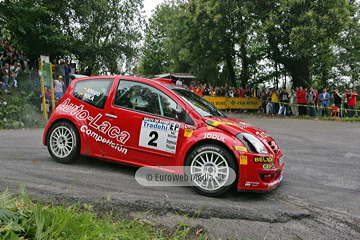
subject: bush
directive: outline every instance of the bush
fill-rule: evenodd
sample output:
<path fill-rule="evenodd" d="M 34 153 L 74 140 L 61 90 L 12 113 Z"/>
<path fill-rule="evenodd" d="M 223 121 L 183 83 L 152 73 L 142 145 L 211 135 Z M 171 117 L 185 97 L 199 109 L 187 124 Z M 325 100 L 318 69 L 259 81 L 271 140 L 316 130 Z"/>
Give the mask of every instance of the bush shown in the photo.
<path fill-rule="evenodd" d="M 0 129 L 12 129 L 27 128 L 42 127 L 46 124 L 46 120 L 43 116 L 40 110 L 40 98 L 38 97 L 39 91 L 38 84 L 35 85 L 30 78 L 28 74 L 22 74 L 17 78 L 18 82 L 19 88 L 15 89 L 14 88 L 10 89 L 12 93 L 6 94 L 0 94 Z"/>

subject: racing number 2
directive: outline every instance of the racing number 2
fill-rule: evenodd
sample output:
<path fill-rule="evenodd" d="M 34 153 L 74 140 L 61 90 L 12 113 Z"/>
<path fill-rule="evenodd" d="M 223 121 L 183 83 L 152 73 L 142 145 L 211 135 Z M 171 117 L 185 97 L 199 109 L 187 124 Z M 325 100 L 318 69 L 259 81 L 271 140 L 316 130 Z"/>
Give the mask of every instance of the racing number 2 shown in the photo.
<path fill-rule="evenodd" d="M 152 146 L 157 147 L 157 143 L 155 142 L 158 138 L 158 132 L 154 131 L 153 131 L 149 133 L 149 137 L 153 138 L 151 139 L 150 140 L 148 143 L 149 146 Z"/>

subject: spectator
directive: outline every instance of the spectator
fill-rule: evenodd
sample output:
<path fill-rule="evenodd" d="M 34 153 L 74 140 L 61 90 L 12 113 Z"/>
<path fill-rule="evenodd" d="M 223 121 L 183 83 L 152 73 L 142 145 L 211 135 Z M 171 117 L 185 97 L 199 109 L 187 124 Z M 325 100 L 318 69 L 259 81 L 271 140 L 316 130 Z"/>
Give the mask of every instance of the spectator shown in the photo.
<path fill-rule="evenodd" d="M 267 96 L 268 94 L 268 92 L 265 87 L 262 87 L 262 90 L 260 92 L 260 96 L 263 96 L 264 91 Z"/>
<path fill-rule="evenodd" d="M 203 96 L 203 92 L 204 90 L 201 84 L 197 85 L 199 86 L 196 86 L 194 91 L 197 95 L 202 96 Z"/>
<path fill-rule="evenodd" d="M 306 96 L 307 102 L 308 107 L 309 105 L 309 115 L 312 117 L 316 116 L 315 115 L 315 105 L 316 95 L 312 86 L 311 88 L 310 86 L 309 91 Z"/>
<path fill-rule="evenodd" d="M 77 72 L 76 68 L 76 64 L 74 63 L 72 63 L 70 64 L 71 70 L 70 74 L 71 73 L 72 74 L 76 74 Z"/>
<path fill-rule="evenodd" d="M 285 88 L 284 87 L 281 91 L 280 95 L 279 98 L 280 96 L 280 101 L 282 105 L 282 110 L 281 114 L 285 115 L 289 115 L 289 94 L 287 93 Z"/>
<path fill-rule="evenodd" d="M 2 89 L 5 93 L 9 93 L 12 92 L 8 90 L 5 83 L 0 79 L 1 90 Z"/>
<path fill-rule="evenodd" d="M 237 97 L 245 97 L 245 92 L 242 86 L 240 86 L 237 91 Z"/>
<path fill-rule="evenodd" d="M 291 111 L 293 115 L 293 116 L 297 116 L 299 115 L 297 103 L 297 98 L 296 93 L 294 87 L 293 89 L 292 87 L 291 92 L 289 95 L 289 99 L 291 107 Z"/>
<path fill-rule="evenodd" d="M 339 108 L 340 110 L 340 117 L 342 117 L 342 97 L 343 97 L 341 93 L 340 93 L 338 89 L 335 89 L 332 95 L 332 97 L 334 100 L 334 102 L 335 106 Z"/>
<path fill-rule="evenodd" d="M 218 95 L 216 93 L 216 89 L 215 91 L 214 87 L 210 87 L 210 93 L 209 91 L 210 96 L 216 97 L 214 96 Z"/>
<path fill-rule="evenodd" d="M 53 79 L 57 79 L 57 71 L 58 67 L 57 60 L 55 59 L 53 59 L 51 64 L 52 70 L 52 77 Z"/>
<path fill-rule="evenodd" d="M 270 93 L 269 94 L 269 95 L 271 98 L 272 113 L 273 115 L 278 113 L 279 109 L 279 95 L 275 88 L 272 88 Z"/>
<path fill-rule="evenodd" d="M 67 88 L 69 86 L 70 82 L 69 75 L 71 72 L 71 68 L 67 59 L 65 62 L 64 70 L 65 68 L 65 88 Z"/>
<path fill-rule="evenodd" d="M 62 98 L 64 94 L 63 89 L 64 87 L 63 76 L 60 75 L 58 78 L 58 80 L 54 80 L 54 82 L 55 94 L 54 94 L 57 101 L 61 99 Z"/>
<path fill-rule="evenodd" d="M 46 111 L 48 112 L 48 116 L 49 118 L 52 112 L 52 109 L 50 105 L 51 101 L 51 92 L 47 89 L 49 88 L 45 86 L 44 89 L 44 94 L 42 94 L 39 96 L 42 100 L 43 97 L 45 97 L 46 107 Z M 41 104 L 41 111 L 45 111 L 43 109 L 43 104 Z"/>
<path fill-rule="evenodd" d="M 245 98 L 249 98 L 253 96 L 252 95 L 251 91 L 249 87 L 246 87 L 245 89 L 244 96 Z"/>
<path fill-rule="evenodd" d="M 178 86 L 182 86 L 183 84 L 182 80 L 179 78 L 176 82 L 177 87 Z"/>
<path fill-rule="evenodd" d="M 5 66 L 6 63 L 10 64 L 11 62 L 12 56 L 12 52 L 8 50 L 6 50 L 3 52 L 2 59 L 2 65 L 1 67 Z"/>
<path fill-rule="evenodd" d="M 65 78 L 65 62 L 62 60 L 60 60 L 60 63 L 57 68 L 57 78 L 53 78 L 56 79 L 58 79 L 60 75 L 61 76 L 63 77 L 61 78 Z"/>
<path fill-rule="evenodd" d="M 323 115 L 329 116 L 330 97 L 330 94 L 325 90 L 328 90 L 324 87 L 321 94 L 319 96 L 320 103 L 319 116 L 321 117 Z"/>
<path fill-rule="evenodd" d="M 349 86 L 348 91 L 345 96 L 347 99 L 347 106 L 348 116 L 351 117 L 355 117 L 357 115 L 356 112 L 356 103 L 358 94 L 354 91 L 353 91 L 351 86 L 350 88 Z"/>
<path fill-rule="evenodd" d="M 13 66 L 10 66 L 10 70 L 11 72 L 14 76 L 14 87 L 18 87 L 17 82 L 17 77 L 21 69 L 21 67 L 20 63 L 16 62 L 15 63 Z"/>
<path fill-rule="evenodd" d="M 253 98 L 254 97 L 260 98 L 260 91 L 257 86 L 258 85 L 254 84 L 253 94 Z"/>
<path fill-rule="evenodd" d="M 262 111 L 263 113 L 267 113 L 266 109 L 267 103 L 268 95 L 266 91 L 262 91 L 261 93 L 262 107 Z"/>
<path fill-rule="evenodd" d="M 11 72 L 9 68 L 9 63 L 5 63 L 4 67 L 1 68 L 2 79 L 2 83 L 3 81 L 8 89 L 9 88 L 13 86 L 14 86 L 14 76 Z"/>
<path fill-rule="evenodd" d="M 235 97 L 235 93 L 233 89 L 230 87 L 230 89 L 228 91 L 228 97 Z"/>
<path fill-rule="evenodd" d="M 22 60 L 22 62 L 21 62 L 23 70 L 27 71 L 28 69 L 29 71 L 29 60 L 26 54 L 22 49 L 20 52 L 20 53 Z"/>
<path fill-rule="evenodd" d="M 303 116 L 306 115 L 306 107 L 305 105 L 307 104 L 306 99 L 306 94 L 308 94 L 304 91 L 302 86 L 300 86 L 298 91 L 296 93 L 297 100 L 299 112 L 299 116 Z"/>
<path fill-rule="evenodd" d="M 207 84 L 204 84 L 203 87 L 203 96 L 209 96 L 210 94 L 210 88 L 207 87 Z"/>
<path fill-rule="evenodd" d="M 332 103 L 332 107 L 330 109 L 331 114 L 330 117 L 340 117 L 340 110 L 336 105 L 335 103 Z"/>

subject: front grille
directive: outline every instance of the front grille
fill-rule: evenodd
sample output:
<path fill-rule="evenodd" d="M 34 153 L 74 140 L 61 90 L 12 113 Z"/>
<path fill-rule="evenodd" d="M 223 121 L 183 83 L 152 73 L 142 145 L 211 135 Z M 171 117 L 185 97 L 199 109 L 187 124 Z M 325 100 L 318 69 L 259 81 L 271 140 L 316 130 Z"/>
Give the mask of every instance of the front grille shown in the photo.
<path fill-rule="evenodd" d="M 269 141 L 268 143 L 271 148 L 275 154 L 276 153 L 277 153 L 279 149 L 279 148 L 275 141 Z"/>

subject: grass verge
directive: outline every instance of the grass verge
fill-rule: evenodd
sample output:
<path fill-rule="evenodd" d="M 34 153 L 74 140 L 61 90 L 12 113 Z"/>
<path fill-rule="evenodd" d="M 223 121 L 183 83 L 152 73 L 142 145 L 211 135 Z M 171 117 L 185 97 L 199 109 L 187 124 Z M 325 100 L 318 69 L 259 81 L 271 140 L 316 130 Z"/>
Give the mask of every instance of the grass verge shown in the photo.
<path fill-rule="evenodd" d="M 131 220 L 121 218 L 110 213 L 105 216 L 103 213 L 101 217 L 94 212 L 91 205 L 77 203 L 70 206 L 57 206 L 50 203 L 45 204 L 38 202 L 32 201 L 28 194 L 24 184 L 20 184 L 18 196 L 12 196 L 7 189 L 0 194 L 0 238 L 8 240 L 23 239 L 55 239 L 59 240 L 64 239 L 127 239 L 186 239 L 191 229 L 186 223 L 181 222 L 171 234 L 166 234 L 160 229 L 156 228 L 149 223 L 138 218 Z M 204 235 L 198 235 L 197 239 L 205 239 Z"/>

